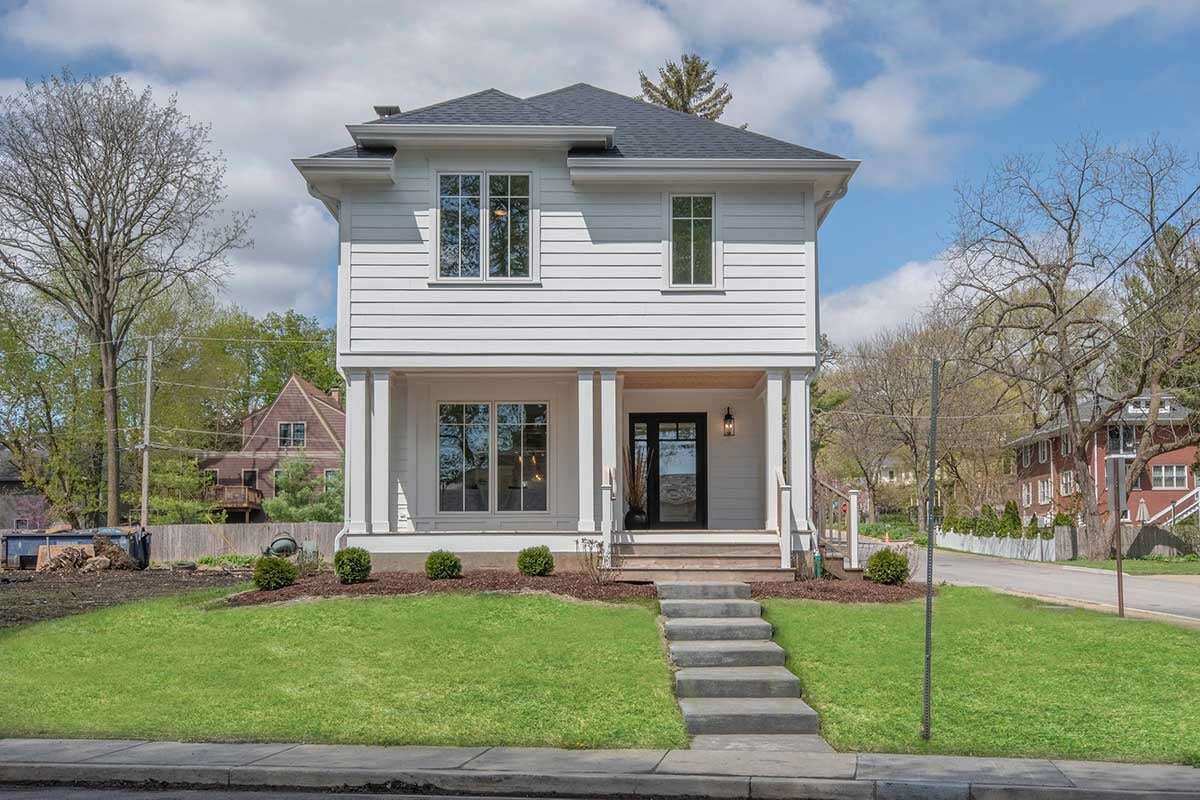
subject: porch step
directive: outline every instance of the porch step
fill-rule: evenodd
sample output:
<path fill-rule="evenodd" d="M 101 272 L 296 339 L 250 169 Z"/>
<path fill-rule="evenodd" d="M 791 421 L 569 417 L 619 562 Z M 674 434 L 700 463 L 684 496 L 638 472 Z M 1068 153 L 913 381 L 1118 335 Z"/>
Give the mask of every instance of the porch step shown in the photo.
<path fill-rule="evenodd" d="M 724 640 L 771 640 L 773 631 L 771 624 L 760 618 L 679 618 L 668 619 L 664 626 L 666 637 L 669 641 Z"/>
<path fill-rule="evenodd" d="M 757 618 L 761 616 L 761 606 L 758 602 L 747 599 L 660 599 L 660 608 L 663 615 L 672 618 Z"/>
<path fill-rule="evenodd" d="M 689 570 L 728 569 L 770 570 L 779 566 L 780 557 L 777 549 L 773 555 L 748 555 L 736 550 L 722 554 L 700 553 L 691 553 L 648 555 L 617 555 L 617 561 L 622 569 L 685 569 Z"/>
<path fill-rule="evenodd" d="M 775 568 L 770 569 L 760 568 L 721 567 L 691 568 L 686 567 L 672 568 L 657 568 L 621 567 L 614 577 L 616 581 L 645 583 L 687 581 L 710 582 L 738 581 L 743 582 L 790 582 L 795 580 L 795 573 L 793 569 Z"/>
<path fill-rule="evenodd" d="M 660 582 L 656 584 L 657 595 L 662 600 L 691 599 L 749 599 L 751 595 L 751 590 L 749 585 L 743 582 L 703 582 L 682 581 L 678 582 Z"/>
<path fill-rule="evenodd" d="M 675 675 L 676 696 L 683 698 L 797 698 L 801 695 L 799 678 L 782 666 L 740 666 L 736 667 L 704 667 L 679 669 Z"/>
<path fill-rule="evenodd" d="M 837 752 L 817 734 L 706 734 L 693 737 L 691 745 L 692 750 L 756 751 L 827 753 L 831 754 Z"/>
<path fill-rule="evenodd" d="M 732 698 L 720 697 L 715 698 L 680 698 L 679 703 L 688 733 L 693 735 L 710 734 L 810 734 L 819 732 L 818 713 L 797 697 L 753 698 L 740 697 Z"/>
<path fill-rule="evenodd" d="M 750 640 L 723 641 L 719 640 L 672 641 L 668 648 L 671 659 L 675 665 L 681 668 L 704 667 L 742 667 L 783 666 L 786 659 L 785 651 L 777 644 L 772 641 Z"/>
<path fill-rule="evenodd" d="M 617 543 L 612 546 L 614 554 L 621 557 L 715 556 L 755 557 L 768 557 L 779 558 L 779 543 L 731 542 L 679 543 L 665 542 L 634 542 Z"/>

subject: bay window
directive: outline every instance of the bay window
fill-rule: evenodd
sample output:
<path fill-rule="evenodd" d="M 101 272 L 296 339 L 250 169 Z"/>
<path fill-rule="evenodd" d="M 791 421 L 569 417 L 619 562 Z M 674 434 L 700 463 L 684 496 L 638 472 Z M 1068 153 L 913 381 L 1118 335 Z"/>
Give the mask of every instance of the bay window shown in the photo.
<path fill-rule="evenodd" d="M 526 281 L 537 277 L 534 273 L 531 198 L 531 177 L 528 173 L 482 172 L 439 173 L 437 177 L 437 222 L 436 271 L 432 274 L 438 280 L 479 282 L 494 281 Z"/>

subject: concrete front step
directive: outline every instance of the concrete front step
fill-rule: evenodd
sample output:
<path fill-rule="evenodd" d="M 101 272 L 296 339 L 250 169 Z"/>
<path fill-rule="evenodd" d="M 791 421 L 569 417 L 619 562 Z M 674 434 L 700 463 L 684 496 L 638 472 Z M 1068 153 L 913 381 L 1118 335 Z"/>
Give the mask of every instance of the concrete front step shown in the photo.
<path fill-rule="evenodd" d="M 667 641 L 726 640 L 771 640 L 773 632 L 771 624 L 760 618 L 678 618 L 667 620 L 664 626 Z"/>
<path fill-rule="evenodd" d="M 672 599 L 659 601 L 661 613 L 668 618 L 756 618 L 761 616 L 761 606 L 758 602 L 747 599 Z"/>
<path fill-rule="evenodd" d="M 837 752 L 818 734 L 708 734 L 694 736 L 691 743 L 692 750 L 754 751 L 781 752 L 833 753 Z"/>
<path fill-rule="evenodd" d="M 660 568 L 620 568 L 615 575 L 615 580 L 625 582 L 670 582 L 683 581 L 716 582 L 736 581 L 749 582 L 791 582 L 795 580 L 795 571 L 789 568 L 757 569 L 731 567 L 733 568 L 699 568 L 695 569 L 683 568 L 674 569 Z"/>
<path fill-rule="evenodd" d="M 699 582 L 686 581 L 682 582 L 659 582 L 656 586 L 657 595 L 660 600 L 693 599 L 749 599 L 751 595 L 751 589 L 749 585 L 743 582 Z"/>
<path fill-rule="evenodd" d="M 811 734 L 819 732 L 818 714 L 799 698 L 740 698 L 680 698 L 679 703 L 688 733 L 692 735 L 711 734 Z"/>
<path fill-rule="evenodd" d="M 655 543 L 633 542 L 613 545 L 613 553 L 620 557 L 699 556 L 725 556 L 770 557 L 776 559 L 780 557 L 779 545 L 775 543 L 760 544 L 756 543 L 723 542 L 705 543 Z"/>
<path fill-rule="evenodd" d="M 752 640 L 719 641 L 679 641 L 669 643 L 669 651 L 672 662 L 680 668 L 701 667 L 731 667 L 784 666 L 787 654 L 780 646 L 772 641 Z"/>
<path fill-rule="evenodd" d="M 797 677 L 783 666 L 764 666 L 760 667 L 705 667 L 680 669 L 675 674 L 676 696 L 682 698 L 795 698 L 800 696 L 800 683 Z"/>
<path fill-rule="evenodd" d="M 664 555 L 645 556 L 641 555 L 621 555 L 617 557 L 618 566 L 622 569 L 686 569 L 691 570 L 724 569 L 770 570 L 779 567 L 779 554 L 771 555 L 712 555 L 708 554 Z"/>

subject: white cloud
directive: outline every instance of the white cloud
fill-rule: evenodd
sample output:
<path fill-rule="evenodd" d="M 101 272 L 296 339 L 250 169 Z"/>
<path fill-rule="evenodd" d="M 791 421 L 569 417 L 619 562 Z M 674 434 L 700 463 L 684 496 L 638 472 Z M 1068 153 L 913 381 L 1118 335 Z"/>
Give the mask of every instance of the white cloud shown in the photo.
<path fill-rule="evenodd" d="M 936 259 L 928 261 L 913 261 L 878 279 L 826 295 L 821 302 L 821 329 L 836 346 L 843 347 L 851 346 L 879 332 L 916 318 L 926 309 L 939 290 L 939 283 L 946 264 Z"/>

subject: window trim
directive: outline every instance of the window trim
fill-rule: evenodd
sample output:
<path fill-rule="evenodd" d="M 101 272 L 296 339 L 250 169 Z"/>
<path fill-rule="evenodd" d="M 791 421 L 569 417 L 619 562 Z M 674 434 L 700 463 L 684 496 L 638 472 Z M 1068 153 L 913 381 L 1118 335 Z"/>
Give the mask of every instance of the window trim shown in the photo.
<path fill-rule="evenodd" d="M 1031 508 L 1033 504 L 1033 490 L 1031 482 L 1024 482 L 1021 487 L 1022 491 L 1022 508 Z"/>
<path fill-rule="evenodd" d="M 1066 497 L 1077 494 L 1079 490 L 1079 486 L 1075 470 L 1064 470 L 1059 473 L 1059 496 Z M 1069 483 L 1069 491 L 1067 485 Z"/>
<path fill-rule="evenodd" d="M 307 444 L 307 425 L 306 421 L 281 421 L 277 423 L 277 445 L 278 449 L 283 450 L 304 449 Z M 303 425 L 304 435 L 303 443 L 299 445 L 291 444 L 283 445 L 283 439 L 284 439 L 282 431 L 284 425 L 290 426 L 288 440 L 290 442 L 294 442 L 295 438 L 295 425 Z"/>
<path fill-rule="evenodd" d="M 527 165 L 509 168 L 499 165 L 456 166 L 451 162 L 432 169 L 431 201 L 429 207 L 429 285 L 462 286 L 535 286 L 541 284 L 540 243 L 540 193 L 538 170 Z M 529 277 L 494 278 L 487 275 L 490 246 L 490 228 L 488 224 L 487 211 L 490 197 L 488 179 L 492 174 L 523 175 L 529 178 Z M 446 277 L 440 275 L 440 184 L 442 175 L 459 175 L 463 174 L 478 175 L 480 179 L 480 275 L 476 277 Z"/>
<path fill-rule="evenodd" d="M 1071 452 L 1070 441 L 1070 437 L 1066 434 L 1064 434 L 1059 437 L 1059 450 L 1061 456 L 1069 456 Z"/>
<path fill-rule="evenodd" d="M 1054 488 L 1051 480 L 1047 477 L 1038 480 L 1037 491 L 1038 505 L 1045 505 L 1050 504 L 1053 500 L 1054 492 Z M 1045 493 L 1042 492 L 1045 487 Z"/>
<path fill-rule="evenodd" d="M 241 486 L 244 488 L 251 488 L 257 490 L 259 489 L 259 471 L 256 467 L 251 469 L 241 469 Z M 254 473 L 254 483 L 251 485 L 246 484 L 246 473 Z"/>
<path fill-rule="evenodd" d="M 1022 466 L 1027 467 L 1031 466 L 1033 445 L 1029 444 L 1022 448 L 1021 457 Z"/>
<path fill-rule="evenodd" d="M 720 192 L 713 190 L 677 190 L 663 193 L 661 197 L 663 234 L 662 245 L 662 284 L 661 291 L 665 293 L 723 293 L 725 289 L 724 270 L 724 248 Z M 709 197 L 712 202 L 712 283 L 703 285 L 695 284 L 674 284 L 672 274 L 673 240 L 672 232 L 673 200 L 677 197 Z"/>
<path fill-rule="evenodd" d="M 1187 464 L 1179 464 L 1171 463 L 1167 464 L 1151 464 L 1151 491 L 1186 491 L 1189 487 L 1189 475 L 1190 471 Z M 1165 471 L 1169 466 L 1172 470 L 1173 475 L 1177 475 L 1179 469 L 1183 469 L 1183 486 L 1156 486 L 1154 474 L 1156 469 Z"/>
<path fill-rule="evenodd" d="M 432 407 L 434 423 L 432 427 L 434 454 L 432 466 L 435 494 L 433 516 L 454 519 L 462 519 L 470 516 L 485 517 L 520 515 L 551 516 L 554 512 L 554 481 L 551 470 L 546 471 L 545 477 L 547 501 L 545 510 L 499 510 L 498 505 L 498 446 L 496 406 L 507 404 L 544 404 L 547 409 L 547 459 L 552 458 L 553 444 L 553 425 L 554 405 L 549 399 L 501 399 L 497 400 L 447 399 L 433 400 Z M 438 439 L 439 435 L 440 406 L 447 404 L 489 405 L 488 457 L 489 461 L 488 479 L 489 485 L 488 511 L 445 511 L 440 508 L 440 487 L 438 483 L 439 457 Z"/>
<path fill-rule="evenodd" d="M 1037 449 L 1038 463 L 1043 464 L 1048 461 L 1050 448 L 1049 441 L 1045 439 L 1042 439 L 1037 442 Z"/>

